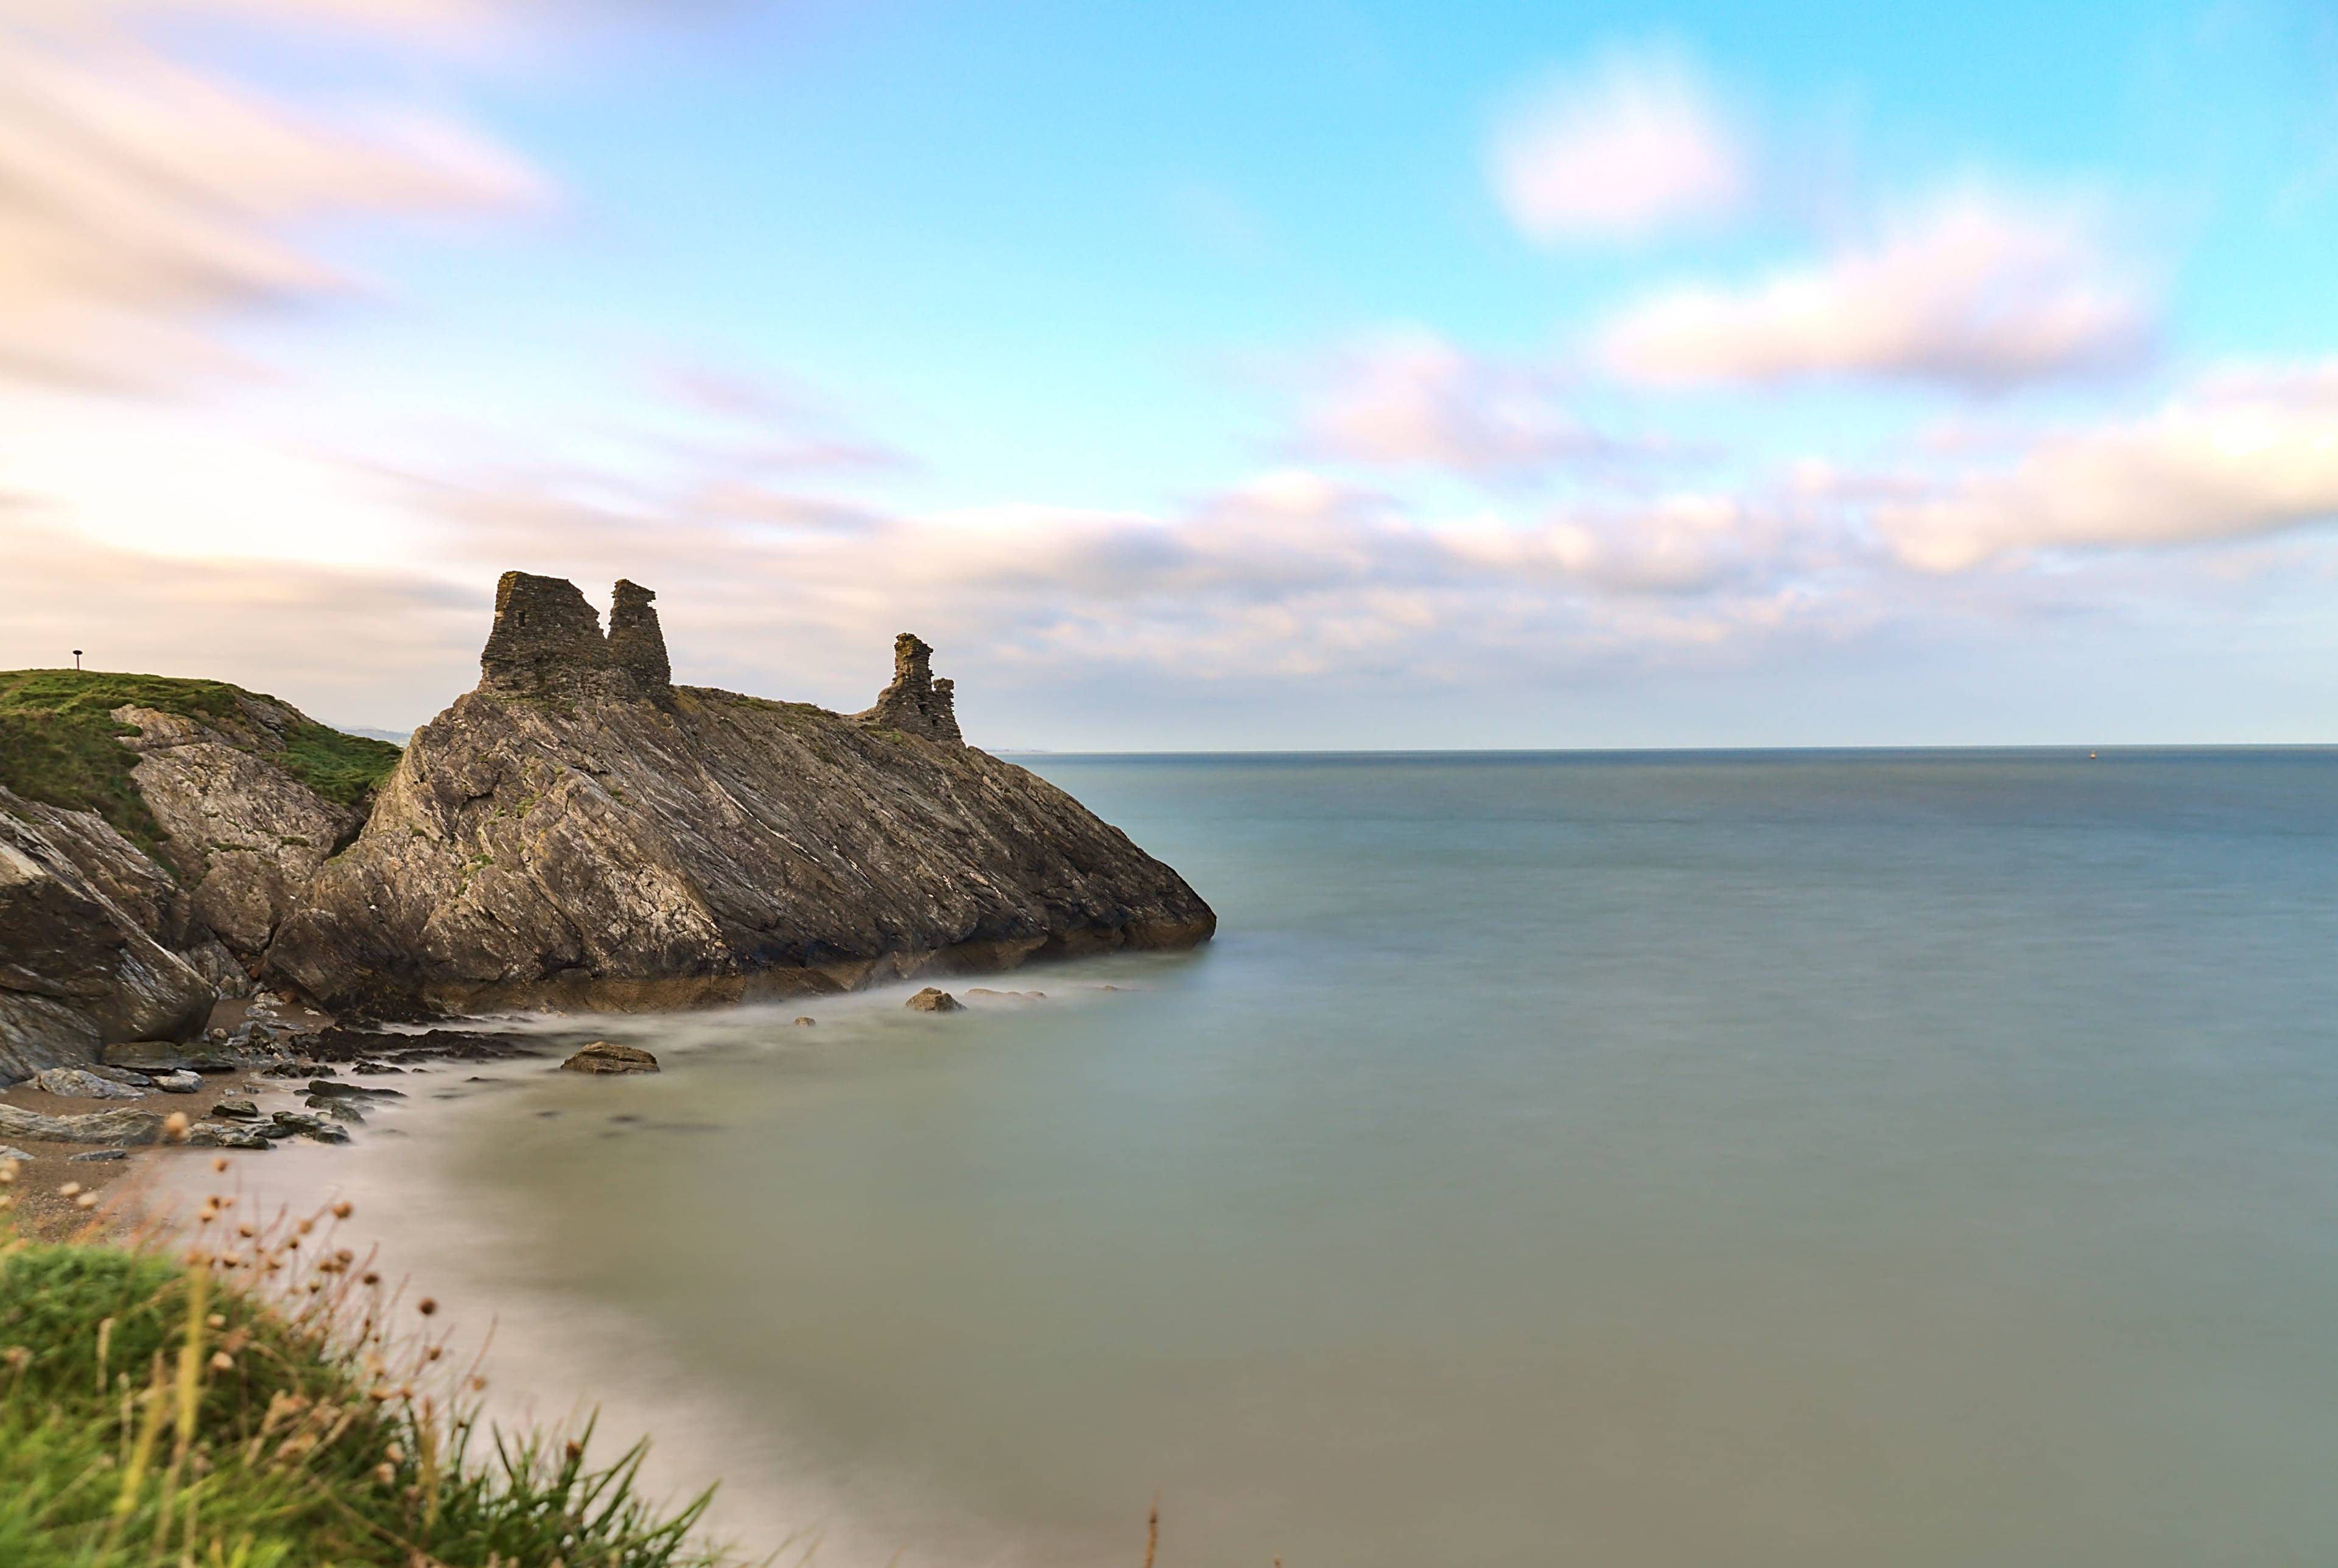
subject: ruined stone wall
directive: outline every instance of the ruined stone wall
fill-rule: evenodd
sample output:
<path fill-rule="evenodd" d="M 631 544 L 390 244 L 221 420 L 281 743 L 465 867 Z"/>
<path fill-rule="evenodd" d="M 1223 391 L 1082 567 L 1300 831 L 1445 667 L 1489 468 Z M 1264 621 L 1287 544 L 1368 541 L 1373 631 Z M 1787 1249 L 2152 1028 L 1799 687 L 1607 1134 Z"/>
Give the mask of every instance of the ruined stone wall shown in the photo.
<path fill-rule="evenodd" d="M 633 674 L 648 692 L 659 691 L 671 685 L 671 667 L 657 613 L 653 607 L 654 593 L 622 578 L 614 585 L 607 642 L 612 664 Z"/>
<path fill-rule="evenodd" d="M 580 591 L 567 580 L 516 572 L 506 572 L 498 582 L 493 628 L 482 655 L 482 690 L 504 695 L 577 699 L 596 694 L 659 696 L 670 688 L 670 664 L 650 591 L 625 580 L 615 584 L 609 636 L 603 637 L 599 617 Z"/>
<path fill-rule="evenodd" d="M 954 710 L 954 683 L 948 680 L 935 681 L 929 666 L 933 649 L 913 634 L 903 632 L 896 639 L 894 680 L 880 693 L 873 707 L 857 717 L 862 722 L 951 744 L 964 744 Z"/>

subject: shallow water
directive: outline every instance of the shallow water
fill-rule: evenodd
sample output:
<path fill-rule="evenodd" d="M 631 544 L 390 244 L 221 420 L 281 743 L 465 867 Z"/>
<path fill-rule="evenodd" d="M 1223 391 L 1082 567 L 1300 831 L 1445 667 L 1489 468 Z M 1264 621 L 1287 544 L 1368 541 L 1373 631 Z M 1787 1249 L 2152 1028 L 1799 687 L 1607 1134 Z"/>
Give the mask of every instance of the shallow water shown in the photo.
<path fill-rule="evenodd" d="M 820 1532 L 818 1563 L 1134 1564 L 1157 1494 L 1164 1564 L 2266 1564 L 2338 1560 L 2338 754 L 2277 752 L 1025 759 L 1183 870 L 1222 915 L 1220 941 L 1193 957 L 1120 956 L 986 982 L 1046 991 L 1045 1003 L 919 1017 L 893 992 L 767 1011 L 611 1023 L 666 1059 L 658 1079 L 587 1083 L 525 1067 L 495 1086 L 432 1080 L 466 1098 L 360 1150 L 270 1156 L 359 1186 L 418 1279 L 504 1317 L 494 1364 L 556 1406 L 582 1394 L 659 1433 L 672 1475 L 719 1470 L 735 1529 Z"/>

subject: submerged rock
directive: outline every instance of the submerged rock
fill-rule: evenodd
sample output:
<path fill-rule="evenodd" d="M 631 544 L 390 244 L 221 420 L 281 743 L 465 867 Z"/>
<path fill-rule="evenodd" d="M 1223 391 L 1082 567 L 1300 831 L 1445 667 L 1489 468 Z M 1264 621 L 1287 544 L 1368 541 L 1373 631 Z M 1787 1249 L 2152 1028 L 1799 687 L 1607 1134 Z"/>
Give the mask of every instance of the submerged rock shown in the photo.
<path fill-rule="evenodd" d="M 949 1013 L 963 1010 L 963 1004 L 953 995 L 929 985 L 905 1000 L 904 1006 L 909 1010 L 929 1013 Z"/>
<path fill-rule="evenodd" d="M 897 646 L 895 680 L 860 716 L 671 683 L 651 593 L 621 584 L 610 636 L 570 583 L 512 572 L 501 581 L 479 685 L 414 736 L 353 846 L 322 866 L 301 905 L 278 928 L 262 971 L 337 1009 L 390 1018 L 518 1005 L 639 1009 L 840 990 L 909 975 L 940 954 L 957 968 L 1005 968 L 1027 958 L 1116 947 L 1187 947 L 1212 936 L 1215 916 L 1179 877 L 1046 781 L 961 742 L 949 683 L 930 677 L 930 649 L 906 635 Z"/>
<path fill-rule="evenodd" d="M 227 1122 L 202 1121 L 192 1124 L 186 1142 L 192 1145 L 251 1151 L 266 1150 L 271 1146 L 270 1141 L 250 1129 Z"/>
<path fill-rule="evenodd" d="M 595 1042 L 576 1053 L 561 1063 L 563 1070 L 591 1074 L 655 1073 L 661 1070 L 654 1054 L 639 1048 L 605 1042 Z"/>

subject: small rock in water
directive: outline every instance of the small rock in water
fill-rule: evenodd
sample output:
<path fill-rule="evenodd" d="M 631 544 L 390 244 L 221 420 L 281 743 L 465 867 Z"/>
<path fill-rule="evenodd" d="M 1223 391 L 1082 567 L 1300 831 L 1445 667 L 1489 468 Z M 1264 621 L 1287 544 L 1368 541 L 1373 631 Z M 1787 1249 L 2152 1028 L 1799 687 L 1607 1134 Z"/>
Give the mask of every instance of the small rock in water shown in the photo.
<path fill-rule="evenodd" d="M 189 1131 L 187 1142 L 190 1145 L 243 1150 L 265 1150 L 270 1147 L 270 1141 L 250 1129 L 226 1122 L 206 1121 L 194 1123 Z"/>
<path fill-rule="evenodd" d="M 260 1112 L 255 1102 L 249 1099 L 227 1098 L 218 1102 L 211 1113 L 214 1116 L 247 1121 L 259 1119 Z"/>
<path fill-rule="evenodd" d="M 349 1133 L 341 1127 L 326 1124 L 304 1134 L 313 1142 L 327 1144 L 347 1144 L 352 1142 Z"/>
<path fill-rule="evenodd" d="M 963 1004 L 949 993 L 930 986 L 921 990 L 908 999 L 903 1005 L 909 1010 L 929 1013 L 948 1013 L 962 1010 Z"/>
<path fill-rule="evenodd" d="M 34 1075 L 34 1082 L 42 1090 L 55 1095 L 85 1098 L 142 1098 L 141 1089 L 81 1069 L 58 1067 L 43 1070 Z"/>
<path fill-rule="evenodd" d="M 20 1149 L 11 1146 L 0 1145 L 0 1161 L 15 1161 L 21 1163 L 34 1159 L 31 1154 Z"/>
<path fill-rule="evenodd" d="M 603 1041 L 588 1044 L 561 1063 L 563 1070 L 593 1074 L 660 1072 L 659 1063 L 652 1054 L 639 1048 Z"/>
<path fill-rule="evenodd" d="M 127 1158 L 125 1150 L 118 1148 L 108 1148 L 78 1152 L 68 1156 L 69 1162 L 96 1162 L 123 1161 Z"/>
<path fill-rule="evenodd" d="M 303 1102 L 311 1110 L 322 1112 L 330 1119 L 356 1125 L 363 1125 L 365 1122 L 364 1112 L 349 1101 L 312 1094 Z"/>
<path fill-rule="evenodd" d="M 202 1078 L 193 1071 L 172 1071 L 157 1074 L 153 1080 L 154 1086 L 166 1093 L 191 1093 L 198 1092 L 202 1088 Z"/>
<path fill-rule="evenodd" d="M 808 1015 L 800 1015 L 793 1019 L 792 1025 L 799 1027 L 808 1027 L 816 1026 L 816 1019 Z"/>
<path fill-rule="evenodd" d="M 968 998 L 980 998 L 984 1000 L 1021 1004 L 1045 1000 L 1045 993 L 1036 991 L 1001 990 L 985 987 L 973 987 L 967 994 Z"/>

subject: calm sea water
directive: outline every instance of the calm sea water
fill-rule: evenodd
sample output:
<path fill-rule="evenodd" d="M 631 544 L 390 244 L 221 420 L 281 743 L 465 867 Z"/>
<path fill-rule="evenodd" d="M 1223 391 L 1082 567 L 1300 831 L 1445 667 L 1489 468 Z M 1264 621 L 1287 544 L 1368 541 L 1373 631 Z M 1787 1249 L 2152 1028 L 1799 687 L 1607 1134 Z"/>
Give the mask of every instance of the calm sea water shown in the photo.
<path fill-rule="evenodd" d="M 587 1083 L 530 1069 L 332 1167 L 381 1194 L 412 1271 L 504 1315 L 496 1364 L 556 1403 L 582 1394 L 659 1433 L 673 1474 L 722 1473 L 734 1529 L 818 1532 L 820 1564 L 1134 1564 L 1157 1495 L 1164 1565 L 1511 1565 L 2297 1564 L 2338 1562 L 2338 752 L 1369 756 L 1028 760 L 1184 873 L 1222 915 L 1220 941 L 1195 956 L 1118 957 L 987 982 L 1046 990 L 1046 1002 L 935 1019 L 902 1012 L 898 991 L 795 1008 L 612 1024 L 666 1058 L 658 1080 Z"/>

